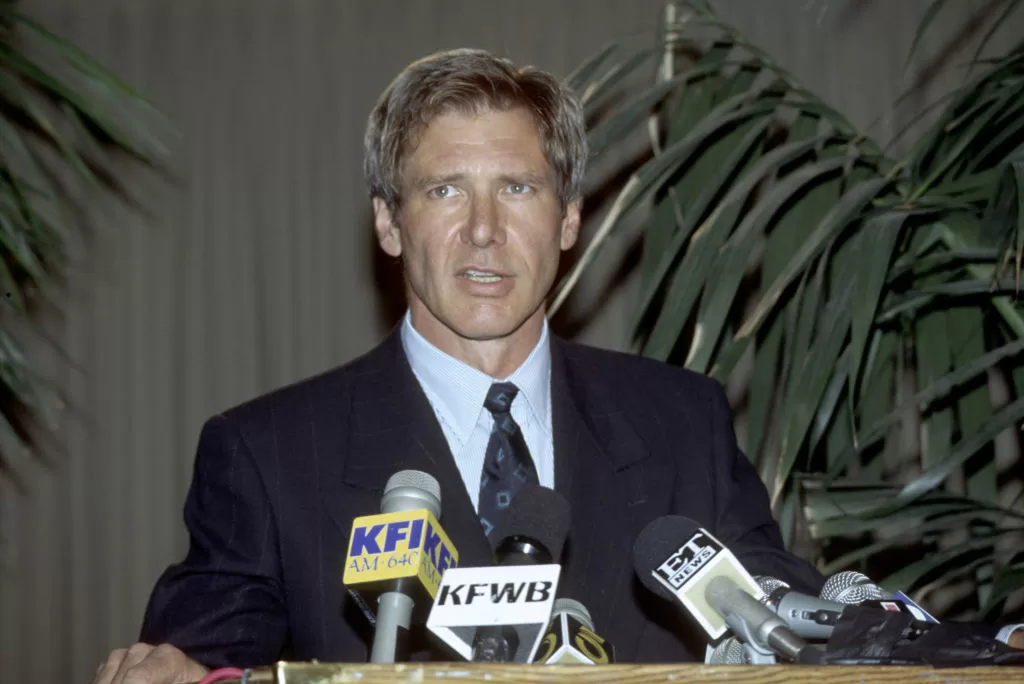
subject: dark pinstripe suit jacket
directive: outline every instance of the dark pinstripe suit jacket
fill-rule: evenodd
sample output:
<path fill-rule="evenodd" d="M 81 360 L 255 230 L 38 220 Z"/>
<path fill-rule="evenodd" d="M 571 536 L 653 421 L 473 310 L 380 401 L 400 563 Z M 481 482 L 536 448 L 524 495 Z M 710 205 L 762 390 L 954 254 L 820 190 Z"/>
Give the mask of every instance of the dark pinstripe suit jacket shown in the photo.
<path fill-rule="evenodd" d="M 379 347 L 347 365 L 254 400 L 209 420 L 202 431 L 185 512 L 191 547 L 184 561 L 169 568 L 157 582 L 147 610 L 140 638 L 150 643 L 170 642 L 207 666 L 267 664 L 277 659 L 366 662 L 369 625 L 347 597 L 340 581 L 351 519 L 378 511 L 383 486 L 392 472 L 409 467 L 429 472 L 442 483 L 443 525 L 459 551 L 462 567 L 490 564 L 490 550 L 435 415 L 408 365 L 397 328 Z M 631 544 L 646 522 L 672 512 L 698 520 L 727 544 L 753 573 L 772 574 L 816 595 L 823 579 L 809 565 L 784 551 L 762 484 L 735 443 L 727 400 L 718 384 L 702 376 L 642 358 L 585 347 L 552 337 L 552 398 L 556 487 L 572 505 L 572 522 L 559 594 L 580 600 L 590 609 L 599 632 L 611 639 L 620 661 L 667 662 L 692 659 L 701 643 L 695 629 L 645 591 L 634 578 Z M 417 659 L 450 657 L 414 636 Z"/>

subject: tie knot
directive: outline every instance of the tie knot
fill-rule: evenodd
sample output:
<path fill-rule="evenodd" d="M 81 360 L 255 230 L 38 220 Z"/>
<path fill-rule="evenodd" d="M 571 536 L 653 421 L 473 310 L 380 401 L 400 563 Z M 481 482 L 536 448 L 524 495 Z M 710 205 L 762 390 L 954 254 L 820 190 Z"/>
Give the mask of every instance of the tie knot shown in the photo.
<path fill-rule="evenodd" d="M 484 402 L 484 406 L 493 414 L 506 414 L 509 412 L 511 405 L 519 390 L 513 383 L 507 382 L 501 383 L 493 383 L 488 391 L 487 395 Z"/>

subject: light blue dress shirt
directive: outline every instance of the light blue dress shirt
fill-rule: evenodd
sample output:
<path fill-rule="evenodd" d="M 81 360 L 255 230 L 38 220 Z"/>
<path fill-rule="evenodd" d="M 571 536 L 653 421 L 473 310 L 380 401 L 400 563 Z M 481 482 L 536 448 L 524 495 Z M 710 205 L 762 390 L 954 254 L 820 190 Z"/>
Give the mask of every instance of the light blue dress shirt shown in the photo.
<path fill-rule="evenodd" d="M 519 424 L 532 457 L 542 486 L 554 488 L 554 463 L 550 387 L 551 359 L 548 326 L 545 319 L 539 341 L 522 365 L 506 378 L 494 378 L 445 353 L 426 340 L 411 324 L 411 314 L 407 311 L 401 327 L 402 344 L 413 371 L 434 410 L 473 505 L 477 509 L 484 456 L 493 425 L 493 418 L 484 406 L 484 399 L 492 383 L 505 381 L 514 383 L 520 390 L 511 406 L 511 416 Z"/>

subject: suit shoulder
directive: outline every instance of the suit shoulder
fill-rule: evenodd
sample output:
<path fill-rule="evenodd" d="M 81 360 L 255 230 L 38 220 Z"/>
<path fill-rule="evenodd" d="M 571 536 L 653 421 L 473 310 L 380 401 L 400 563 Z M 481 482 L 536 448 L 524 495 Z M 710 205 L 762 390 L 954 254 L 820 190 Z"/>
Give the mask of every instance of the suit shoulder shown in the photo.
<path fill-rule="evenodd" d="M 634 385 L 646 392 L 659 393 L 716 394 L 724 392 L 719 382 L 703 374 L 639 355 L 599 348 L 582 344 L 559 340 L 566 358 L 576 371 L 605 379 L 609 382 L 622 386 Z"/>

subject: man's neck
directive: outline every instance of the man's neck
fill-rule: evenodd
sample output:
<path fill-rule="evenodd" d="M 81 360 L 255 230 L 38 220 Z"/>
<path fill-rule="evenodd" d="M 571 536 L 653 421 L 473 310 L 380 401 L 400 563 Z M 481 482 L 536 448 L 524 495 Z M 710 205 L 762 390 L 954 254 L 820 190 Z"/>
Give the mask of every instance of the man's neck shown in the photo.
<path fill-rule="evenodd" d="M 522 365 L 536 346 L 541 336 L 544 323 L 544 310 L 539 310 L 511 334 L 500 338 L 481 340 L 468 339 L 460 336 L 430 316 L 418 316 L 416 307 L 411 309 L 411 322 L 414 328 L 428 341 L 440 350 L 495 379 L 506 379 Z"/>

